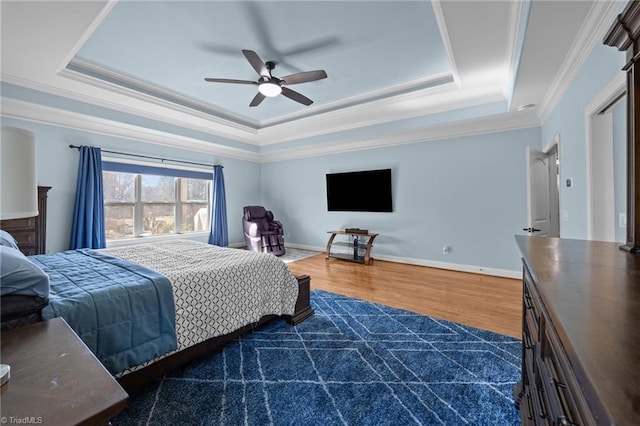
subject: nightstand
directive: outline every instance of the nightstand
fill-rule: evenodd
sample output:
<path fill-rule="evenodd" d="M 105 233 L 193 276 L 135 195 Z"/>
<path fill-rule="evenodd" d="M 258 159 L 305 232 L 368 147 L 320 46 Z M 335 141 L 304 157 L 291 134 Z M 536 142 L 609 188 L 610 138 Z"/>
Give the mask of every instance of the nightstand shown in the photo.
<path fill-rule="evenodd" d="M 55 318 L 1 333 L 0 360 L 5 364 L 9 364 L 11 368 L 9 381 L 0 388 L 0 412 L 2 424 L 24 423 L 26 417 L 29 423 L 49 425 L 106 424 L 126 406 L 128 395 L 62 318 Z"/>

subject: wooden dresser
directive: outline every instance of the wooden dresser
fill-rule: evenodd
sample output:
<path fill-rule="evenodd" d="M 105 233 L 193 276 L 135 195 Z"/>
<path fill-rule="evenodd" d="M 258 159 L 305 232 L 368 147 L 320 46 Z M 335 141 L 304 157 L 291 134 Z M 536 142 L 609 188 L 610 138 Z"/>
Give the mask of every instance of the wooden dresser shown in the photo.
<path fill-rule="evenodd" d="M 46 254 L 47 193 L 52 187 L 38 186 L 38 205 L 39 215 L 35 217 L 0 221 L 0 229 L 7 231 L 15 238 L 21 251 L 26 255 Z"/>
<path fill-rule="evenodd" d="M 616 243 L 536 237 L 516 236 L 524 262 L 522 381 L 515 387 L 516 406 L 520 409 L 523 424 L 629 425 L 640 423 L 640 256 L 620 250 Z"/>

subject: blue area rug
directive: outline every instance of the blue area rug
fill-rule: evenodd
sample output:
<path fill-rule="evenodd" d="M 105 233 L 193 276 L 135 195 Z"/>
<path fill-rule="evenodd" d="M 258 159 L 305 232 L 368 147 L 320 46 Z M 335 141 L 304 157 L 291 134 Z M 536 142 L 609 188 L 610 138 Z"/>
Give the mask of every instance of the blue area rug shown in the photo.
<path fill-rule="evenodd" d="M 183 367 L 154 382 L 141 392 L 130 397 L 129 406 L 112 422 L 117 425 L 141 424 L 162 425 L 176 424 L 277 425 L 379 425 L 438 424 L 507 425 L 520 424 L 519 412 L 514 408 L 512 390 L 520 375 L 521 341 L 509 337 L 315 289 L 312 293 L 312 303 L 316 314 L 294 328 L 280 319 L 226 346 L 224 350 Z"/>

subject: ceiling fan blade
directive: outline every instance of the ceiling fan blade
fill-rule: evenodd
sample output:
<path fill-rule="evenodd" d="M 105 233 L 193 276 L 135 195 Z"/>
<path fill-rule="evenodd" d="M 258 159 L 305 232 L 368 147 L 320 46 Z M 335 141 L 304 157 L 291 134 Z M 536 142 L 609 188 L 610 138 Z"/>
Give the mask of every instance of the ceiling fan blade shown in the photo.
<path fill-rule="evenodd" d="M 312 100 L 297 92 L 290 89 L 286 87 L 282 87 L 282 95 L 283 95 L 295 101 L 305 105 L 307 106 L 312 104 L 313 102 Z"/>
<path fill-rule="evenodd" d="M 247 60 L 260 76 L 267 77 L 271 77 L 269 72 L 264 62 L 260 58 L 257 53 L 251 50 L 247 50 L 243 49 L 242 52 Z"/>
<path fill-rule="evenodd" d="M 281 78 L 284 84 L 290 85 L 314 81 L 323 79 L 328 77 L 324 70 L 317 70 L 315 71 L 307 71 L 289 75 Z"/>
<path fill-rule="evenodd" d="M 208 82 L 226 83 L 243 84 L 251 84 L 255 85 L 258 83 L 254 81 L 244 80 L 231 79 L 217 78 L 205 78 L 204 80 Z"/>
<path fill-rule="evenodd" d="M 302 43 L 280 52 L 284 57 L 302 54 L 309 52 L 313 50 L 324 49 L 336 45 L 340 44 L 340 40 L 334 36 L 330 36 Z"/>
<path fill-rule="evenodd" d="M 255 107 L 259 105 L 265 98 L 266 96 L 259 92 L 258 92 L 251 102 L 250 105 L 250 107 Z"/>

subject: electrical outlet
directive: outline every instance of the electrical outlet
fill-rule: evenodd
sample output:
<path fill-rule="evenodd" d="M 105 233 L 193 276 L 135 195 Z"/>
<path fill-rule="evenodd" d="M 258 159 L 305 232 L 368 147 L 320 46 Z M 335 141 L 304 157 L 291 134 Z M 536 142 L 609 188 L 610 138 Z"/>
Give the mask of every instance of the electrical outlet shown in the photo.
<path fill-rule="evenodd" d="M 443 254 L 449 254 L 451 250 L 451 247 L 446 245 L 444 245 L 442 250 Z"/>

